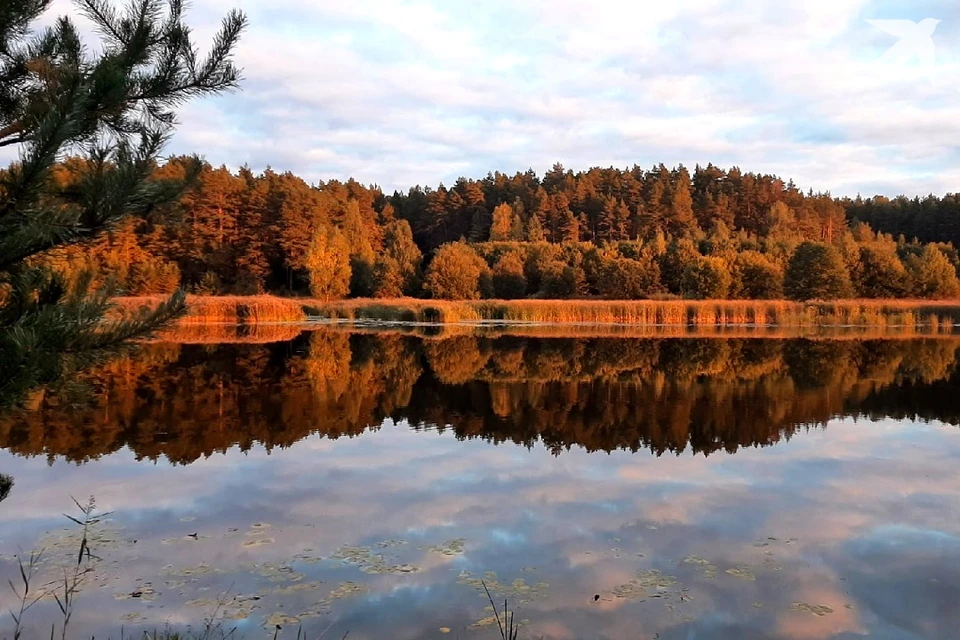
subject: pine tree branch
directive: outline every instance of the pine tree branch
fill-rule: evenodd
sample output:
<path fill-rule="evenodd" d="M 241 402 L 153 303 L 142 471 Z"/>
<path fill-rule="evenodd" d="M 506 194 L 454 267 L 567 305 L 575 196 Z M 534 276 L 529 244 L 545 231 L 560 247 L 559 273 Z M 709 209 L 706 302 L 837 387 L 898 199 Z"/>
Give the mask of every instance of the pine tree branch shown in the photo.
<path fill-rule="evenodd" d="M 117 16 L 111 4 L 105 0 L 80 0 L 79 5 L 82 13 L 88 17 L 97 27 L 103 34 L 115 40 L 116 44 L 125 45 L 126 43 L 123 37 L 117 30 L 114 25 L 117 20 Z"/>
<path fill-rule="evenodd" d="M 174 124 L 173 107 L 192 97 L 234 89 L 241 75 L 229 59 L 247 20 L 240 12 L 229 12 L 200 68 L 182 17 L 183 0 L 128 0 L 120 13 L 106 0 L 76 0 L 81 12 L 94 22 L 106 42 L 102 53 L 87 54 L 72 23 L 64 17 L 38 35 L 27 39 L 30 23 L 50 5 L 51 0 L 8 0 L 0 2 L 0 147 L 22 145 L 19 161 L 0 173 L 0 404 L 35 385 L 50 382 L 65 368 L 78 367 L 134 337 L 144 335 L 183 312 L 183 293 L 176 294 L 158 308 L 113 321 L 104 321 L 114 290 L 108 286 L 92 290 L 89 274 L 68 285 L 54 273 L 38 266 L 38 258 L 52 250 L 90 239 L 130 217 L 143 218 L 176 199 L 198 172 L 190 167 L 184 181 L 151 179 L 159 153 Z M 59 186 L 55 165 L 66 149 L 87 148 L 85 161 L 68 186 Z"/>

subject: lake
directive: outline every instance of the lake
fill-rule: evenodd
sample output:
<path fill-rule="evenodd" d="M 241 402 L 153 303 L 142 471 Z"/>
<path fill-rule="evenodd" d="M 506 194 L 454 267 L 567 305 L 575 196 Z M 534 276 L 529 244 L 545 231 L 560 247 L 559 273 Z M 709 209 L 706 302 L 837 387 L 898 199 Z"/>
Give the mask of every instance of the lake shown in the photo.
<path fill-rule="evenodd" d="M 742 337 L 567 338 L 443 331 L 431 336 L 330 328 L 272 341 L 251 336 L 220 344 L 153 343 L 90 372 L 83 404 L 38 397 L 29 412 L 0 419 L 0 469 L 16 482 L 0 509 L 0 578 L 20 583 L 15 553 L 44 548 L 36 583 L 62 576 L 62 567 L 77 563 L 78 527 L 61 514 L 79 515 L 71 496 L 113 513 L 90 529 L 92 553 L 69 627 L 71 637 L 117 637 L 165 627 L 200 630 L 208 619 L 240 637 L 296 638 L 300 627 L 312 638 L 500 638 L 484 586 L 522 622 L 521 638 L 757 639 L 764 638 L 955 638 L 960 625 L 960 337 L 787 339 Z M 26 613 L 24 638 L 45 638 L 62 615 L 49 597 Z M 7 588 L 0 596 L 2 610 L 18 606 Z M 10 636 L 14 623 L 4 615 L 0 636 Z"/>

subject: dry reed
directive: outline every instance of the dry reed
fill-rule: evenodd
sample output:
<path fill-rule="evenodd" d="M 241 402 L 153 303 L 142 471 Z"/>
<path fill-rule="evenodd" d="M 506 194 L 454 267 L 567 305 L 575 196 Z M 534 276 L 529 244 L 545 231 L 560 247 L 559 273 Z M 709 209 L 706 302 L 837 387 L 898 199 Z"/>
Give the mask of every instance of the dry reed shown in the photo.
<path fill-rule="evenodd" d="M 847 300 L 832 302 L 816 302 L 721 300 L 717 301 L 655 300 L 628 301 L 574 300 L 456 301 L 405 299 L 382 300 L 357 299 L 311 303 L 309 310 L 312 316 L 335 320 L 428 323 L 481 323 L 486 322 L 572 324 L 601 324 L 645 326 L 742 326 L 819 327 L 827 326 L 888 327 L 920 327 L 935 331 L 950 330 L 960 322 L 960 302 L 946 301 Z"/>
<path fill-rule="evenodd" d="M 307 318 L 303 304 L 297 299 L 266 295 L 248 296 L 202 296 L 192 295 L 187 297 L 187 314 L 177 321 L 177 325 L 218 323 L 227 324 L 246 324 L 304 322 Z M 113 300 L 121 312 L 131 311 L 144 307 L 154 307 L 166 298 L 162 296 L 133 297 L 117 298 Z"/>
<path fill-rule="evenodd" d="M 354 299 L 330 301 L 261 295 L 257 296 L 187 296 L 187 315 L 178 321 L 177 326 L 205 324 L 252 325 L 267 323 L 301 323 L 310 319 L 356 323 L 374 321 L 379 323 L 464 324 L 504 323 L 524 324 L 605 325 L 696 327 L 879 327 L 930 332 L 951 332 L 960 322 L 960 301 L 854 300 L 804 303 L 780 300 L 710 300 L 704 301 L 670 300 L 610 301 L 602 300 L 487 300 L 465 301 L 427 300 L 409 298 L 387 299 Z M 150 296 L 134 298 L 119 298 L 115 301 L 121 311 L 156 305 L 163 297 Z"/>

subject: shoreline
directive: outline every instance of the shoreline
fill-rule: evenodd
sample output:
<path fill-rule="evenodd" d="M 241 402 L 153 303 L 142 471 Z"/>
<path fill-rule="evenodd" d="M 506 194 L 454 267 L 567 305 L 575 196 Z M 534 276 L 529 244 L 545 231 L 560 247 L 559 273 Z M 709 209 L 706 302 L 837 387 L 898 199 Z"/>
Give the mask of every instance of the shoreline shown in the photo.
<path fill-rule="evenodd" d="M 518 335 L 617 336 L 693 336 L 710 334 L 731 337 L 770 336 L 821 337 L 825 334 L 896 336 L 953 335 L 960 329 L 960 301 L 849 300 L 822 302 L 723 300 L 709 301 L 669 300 L 608 301 L 602 300 L 496 300 L 454 301 L 411 299 L 351 299 L 331 301 L 273 296 L 192 296 L 187 296 L 187 314 L 160 334 L 207 342 L 215 339 L 253 341 L 290 340 L 301 331 L 321 327 L 428 334 L 466 332 Z M 165 298 L 158 296 L 115 298 L 120 314 L 155 305 Z"/>

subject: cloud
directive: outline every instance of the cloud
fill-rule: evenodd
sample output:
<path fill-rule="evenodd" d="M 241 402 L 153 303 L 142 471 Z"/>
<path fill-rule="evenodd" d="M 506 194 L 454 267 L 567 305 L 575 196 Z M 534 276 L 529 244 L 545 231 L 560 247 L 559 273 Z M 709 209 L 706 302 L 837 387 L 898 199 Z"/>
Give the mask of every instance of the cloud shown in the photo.
<path fill-rule="evenodd" d="M 607 0 L 586 5 L 572 0 L 497 0 L 482 4 L 395 0 L 311 4 L 293 0 L 243 0 L 251 24 L 236 54 L 246 76 L 242 92 L 189 105 L 181 111 L 181 128 L 168 150 L 173 153 L 202 153 L 213 164 L 294 171 L 312 181 L 351 176 L 389 191 L 419 184 L 451 183 L 460 175 L 479 177 L 490 171 L 545 170 L 557 160 L 577 170 L 588 166 L 717 163 L 794 178 L 799 185 L 840 195 L 944 193 L 955 188 L 959 173 L 953 169 L 958 143 L 955 77 L 960 68 L 960 9 L 945 0 L 928 1 L 921 10 L 910 3 L 863 0 L 820 0 L 789 6 L 770 0 L 686 0 L 658 5 Z M 866 21 L 874 18 L 920 20 L 927 17 L 943 20 L 935 34 L 938 83 L 915 67 L 882 58 L 895 40 Z M 236 2 L 212 0 L 188 15 L 201 42 L 213 32 L 221 15 Z M 58 1 L 54 10 L 64 12 L 70 6 Z"/>

